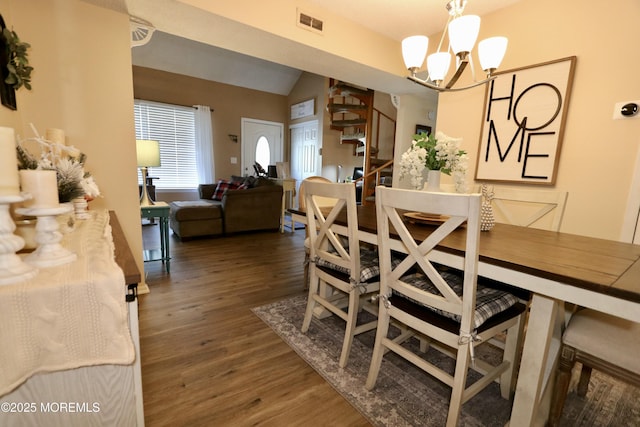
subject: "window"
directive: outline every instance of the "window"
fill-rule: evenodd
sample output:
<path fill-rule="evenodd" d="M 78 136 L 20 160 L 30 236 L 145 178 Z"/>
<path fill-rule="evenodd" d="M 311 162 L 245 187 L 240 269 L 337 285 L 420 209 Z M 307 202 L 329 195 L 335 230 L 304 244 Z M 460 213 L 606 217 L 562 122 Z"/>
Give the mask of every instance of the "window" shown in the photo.
<path fill-rule="evenodd" d="M 255 156 L 256 162 L 260 164 L 264 170 L 267 170 L 271 158 L 270 149 L 268 141 L 264 136 L 260 136 L 257 142 Z"/>
<path fill-rule="evenodd" d="M 195 189 L 198 185 L 195 145 L 195 110 L 191 107 L 186 107 L 139 100 L 135 100 L 134 105 L 136 139 L 145 139 L 158 140 L 160 145 L 161 167 L 150 168 L 148 176 L 160 178 L 153 182 L 157 189 Z M 139 185 L 142 178 L 139 174 Z"/>

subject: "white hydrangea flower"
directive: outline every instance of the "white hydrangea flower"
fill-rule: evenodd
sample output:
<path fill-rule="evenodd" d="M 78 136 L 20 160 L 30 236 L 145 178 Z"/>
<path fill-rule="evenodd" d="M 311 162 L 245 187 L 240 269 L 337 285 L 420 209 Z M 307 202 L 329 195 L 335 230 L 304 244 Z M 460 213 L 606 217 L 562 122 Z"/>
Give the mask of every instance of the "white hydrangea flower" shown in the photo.
<path fill-rule="evenodd" d="M 455 138 L 447 136 L 443 132 L 437 131 L 435 138 L 424 135 L 416 135 L 411 146 L 406 152 L 402 154 L 400 164 L 400 177 L 408 176 L 413 187 L 417 189 L 421 189 L 423 179 L 422 174 L 425 169 L 438 170 L 453 177 L 458 192 L 465 192 L 466 188 L 465 179 L 468 166 L 468 158 L 465 151 L 459 149 L 462 138 Z"/>

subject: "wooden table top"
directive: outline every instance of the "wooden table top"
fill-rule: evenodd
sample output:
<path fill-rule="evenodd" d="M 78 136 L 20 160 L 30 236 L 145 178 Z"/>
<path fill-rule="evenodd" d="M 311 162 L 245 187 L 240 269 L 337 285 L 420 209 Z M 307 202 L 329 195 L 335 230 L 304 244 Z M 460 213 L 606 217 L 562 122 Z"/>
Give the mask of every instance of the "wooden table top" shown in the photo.
<path fill-rule="evenodd" d="M 640 246 L 626 243 L 571 234 L 497 223 L 491 231 L 481 232 L 479 261 L 532 275 L 640 303 Z M 377 230 L 375 206 L 358 206 L 358 218 L 360 231 L 376 235 Z M 460 228 L 442 241 L 438 248 L 445 252 L 460 254 L 464 251 L 465 237 L 464 229 Z M 435 229 L 436 226 L 410 223 L 407 227 L 416 238 L 421 240 Z M 303 210 L 289 209 L 293 214 L 306 215 Z M 346 216 L 342 216 L 336 223 L 346 224 Z"/>

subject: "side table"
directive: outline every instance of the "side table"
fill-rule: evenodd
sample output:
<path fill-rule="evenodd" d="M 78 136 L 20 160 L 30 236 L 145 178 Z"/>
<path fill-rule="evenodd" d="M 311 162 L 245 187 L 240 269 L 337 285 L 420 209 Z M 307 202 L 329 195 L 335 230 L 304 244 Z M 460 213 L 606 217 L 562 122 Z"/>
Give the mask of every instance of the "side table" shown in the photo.
<path fill-rule="evenodd" d="M 158 249 L 144 250 L 144 262 L 159 261 L 163 261 L 167 273 L 170 273 L 170 259 L 169 226 L 170 206 L 165 202 L 155 202 L 155 204 L 150 206 L 141 206 L 141 217 L 149 219 L 155 218 L 159 218 L 159 224 L 161 247 L 159 252 Z"/>

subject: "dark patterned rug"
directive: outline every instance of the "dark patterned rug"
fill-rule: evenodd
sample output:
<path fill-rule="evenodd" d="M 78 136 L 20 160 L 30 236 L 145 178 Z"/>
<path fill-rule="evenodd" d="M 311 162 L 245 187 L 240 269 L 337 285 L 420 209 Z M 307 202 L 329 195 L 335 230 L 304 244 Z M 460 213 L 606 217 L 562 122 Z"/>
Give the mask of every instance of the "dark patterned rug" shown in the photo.
<path fill-rule="evenodd" d="M 360 335 L 354 340 L 348 365 L 343 369 L 337 367 L 345 323 L 333 316 L 322 320 L 314 319 L 307 335 L 300 332 L 307 297 L 294 297 L 252 310 L 375 426 L 443 426 L 446 420 L 450 388 L 421 371 L 391 352 L 385 355 L 376 386 L 371 393 L 364 388 L 376 331 Z M 594 371 L 586 398 L 581 398 L 573 393 L 569 393 L 561 422 L 562 426 L 640 426 L 640 390 Z M 501 398 L 498 385 L 494 383 L 462 406 L 459 426 L 503 426 L 509 420 L 510 402 Z M 425 355 L 444 369 L 453 369 L 450 359 L 441 355 L 438 351 L 429 351 Z M 498 356 L 497 350 L 486 344 L 479 356 L 490 361 Z M 408 346 L 417 345 L 416 340 L 410 340 Z"/>

